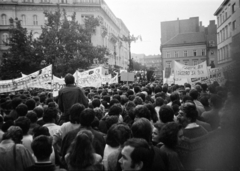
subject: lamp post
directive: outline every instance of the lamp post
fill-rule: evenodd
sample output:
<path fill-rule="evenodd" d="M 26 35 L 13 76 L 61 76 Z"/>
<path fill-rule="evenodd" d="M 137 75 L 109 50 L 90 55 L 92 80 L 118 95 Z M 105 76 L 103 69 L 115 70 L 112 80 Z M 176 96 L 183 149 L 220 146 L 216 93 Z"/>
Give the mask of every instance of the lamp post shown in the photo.
<path fill-rule="evenodd" d="M 121 40 L 128 43 L 129 49 L 129 70 L 130 72 L 133 68 L 133 65 L 131 55 L 131 43 L 134 42 L 136 42 L 139 38 L 142 42 L 142 39 L 140 35 L 139 35 L 135 37 L 134 35 L 130 35 L 126 37 L 126 36 L 123 35 L 123 37 L 119 37 L 120 39 Z"/>

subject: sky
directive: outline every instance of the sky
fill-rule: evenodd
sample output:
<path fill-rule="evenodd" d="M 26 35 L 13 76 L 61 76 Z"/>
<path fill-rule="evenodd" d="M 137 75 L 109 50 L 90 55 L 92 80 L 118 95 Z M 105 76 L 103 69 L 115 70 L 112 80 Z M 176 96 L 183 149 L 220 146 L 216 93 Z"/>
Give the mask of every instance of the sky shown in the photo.
<path fill-rule="evenodd" d="M 166 21 L 171 21 L 179 19 L 188 19 L 191 17 L 199 17 L 199 21 L 202 21 L 202 26 L 208 26 L 210 20 L 215 20 L 216 24 L 216 16 L 213 16 L 215 12 L 224 0 L 105 0 L 105 1 L 116 17 L 120 18 L 125 24 L 129 30 L 131 35 L 133 34 L 135 36 L 141 35 L 142 41 L 138 40 L 135 44 L 134 42 L 130 45 L 132 46 L 131 51 L 132 53 L 149 55 L 160 54 L 160 44 L 161 32 L 160 28 L 161 22 Z"/>

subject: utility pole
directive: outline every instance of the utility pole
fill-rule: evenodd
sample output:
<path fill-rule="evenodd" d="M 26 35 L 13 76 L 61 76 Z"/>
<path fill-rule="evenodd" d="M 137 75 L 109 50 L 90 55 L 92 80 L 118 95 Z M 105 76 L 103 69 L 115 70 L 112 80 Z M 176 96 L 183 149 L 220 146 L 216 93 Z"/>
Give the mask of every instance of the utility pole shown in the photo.
<path fill-rule="evenodd" d="M 133 69 L 133 62 L 131 56 L 131 43 L 134 42 L 136 42 L 139 38 L 142 42 L 142 37 L 139 35 L 135 37 L 134 35 L 130 35 L 126 37 L 126 36 L 123 35 L 123 37 L 119 37 L 120 39 L 121 40 L 128 43 L 129 49 L 129 69 L 127 70 L 132 71 Z"/>

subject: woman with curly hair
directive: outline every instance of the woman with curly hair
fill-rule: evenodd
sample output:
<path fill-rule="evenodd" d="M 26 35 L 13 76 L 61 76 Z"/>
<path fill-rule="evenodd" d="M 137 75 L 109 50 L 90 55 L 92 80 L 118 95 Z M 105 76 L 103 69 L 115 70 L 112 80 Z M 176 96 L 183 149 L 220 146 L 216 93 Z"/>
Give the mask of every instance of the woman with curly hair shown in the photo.
<path fill-rule="evenodd" d="M 66 160 L 68 166 L 68 170 L 71 171 L 91 170 L 103 170 L 103 165 L 101 164 L 102 160 L 102 157 L 94 152 L 94 150 L 92 145 L 93 137 L 94 139 L 92 132 L 88 130 L 81 130 L 79 132 L 74 140 L 71 145 L 69 151 L 65 156 L 65 160 Z"/>
<path fill-rule="evenodd" d="M 182 139 L 183 135 L 183 131 L 180 125 L 174 122 L 168 122 L 170 123 L 166 123 L 162 128 L 160 134 L 160 141 L 165 145 L 162 145 L 160 149 L 167 158 L 165 160 L 169 171 L 170 170 L 182 170 L 184 169 L 182 164 L 176 151 L 175 152 L 175 148 L 179 141 Z"/>

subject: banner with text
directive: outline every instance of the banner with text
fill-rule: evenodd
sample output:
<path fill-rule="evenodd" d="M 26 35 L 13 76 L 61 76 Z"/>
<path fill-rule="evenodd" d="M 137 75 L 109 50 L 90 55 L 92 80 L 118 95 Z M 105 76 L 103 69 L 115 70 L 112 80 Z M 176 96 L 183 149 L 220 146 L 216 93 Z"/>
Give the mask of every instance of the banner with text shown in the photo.
<path fill-rule="evenodd" d="M 224 76 L 222 68 L 212 68 L 214 69 L 210 69 L 209 72 L 210 77 L 210 81 L 212 84 L 215 80 L 216 81 L 221 85 L 222 85 L 224 84 L 226 80 Z"/>
<path fill-rule="evenodd" d="M 102 76 L 101 67 L 100 67 L 86 71 L 82 72 L 76 71 L 74 75 L 75 76 L 76 84 L 77 86 L 82 87 L 100 87 L 102 82 Z"/>
<path fill-rule="evenodd" d="M 0 93 L 16 91 L 25 89 L 30 88 L 39 88 L 48 89 L 52 89 L 52 65 L 50 65 L 40 70 L 28 75 L 24 75 L 20 78 L 9 80 L 0 81 Z"/>
<path fill-rule="evenodd" d="M 201 63 L 197 65 L 192 66 L 184 65 L 178 62 L 174 61 L 174 74 L 175 78 L 195 78 L 204 77 L 208 77 L 208 71 L 206 63 L 206 61 Z"/>
<path fill-rule="evenodd" d="M 65 82 L 64 78 L 59 78 L 55 76 L 53 76 L 53 82 L 52 80 L 53 87 L 52 85 L 53 89 L 53 97 L 59 96 L 58 95 L 58 91 L 64 87 L 65 87 Z"/>

